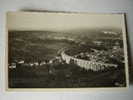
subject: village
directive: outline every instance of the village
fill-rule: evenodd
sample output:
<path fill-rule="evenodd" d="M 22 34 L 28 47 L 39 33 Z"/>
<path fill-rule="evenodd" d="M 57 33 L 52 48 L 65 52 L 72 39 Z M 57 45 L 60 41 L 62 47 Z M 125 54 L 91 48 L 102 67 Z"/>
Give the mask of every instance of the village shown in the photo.
<path fill-rule="evenodd" d="M 46 65 L 58 63 L 62 63 L 62 61 L 61 57 L 58 57 L 58 56 L 54 58 L 48 61 L 48 60 L 43 61 L 39 62 L 41 61 L 32 62 L 28 62 L 28 63 L 23 60 L 18 60 L 20 61 L 16 60 L 12 63 L 11 64 L 10 66 L 9 64 L 9 68 L 13 69 L 19 67 L 20 66 L 33 67 L 41 66 Z"/>

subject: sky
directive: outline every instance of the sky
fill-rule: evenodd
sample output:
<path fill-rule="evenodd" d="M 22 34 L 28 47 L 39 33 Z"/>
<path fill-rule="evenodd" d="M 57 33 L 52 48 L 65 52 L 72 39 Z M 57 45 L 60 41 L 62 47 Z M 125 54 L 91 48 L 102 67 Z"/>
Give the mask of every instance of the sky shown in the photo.
<path fill-rule="evenodd" d="M 98 14 L 80 13 L 50 13 L 46 12 L 44 13 L 26 12 L 8 12 L 7 15 L 7 26 L 8 30 L 43 30 L 60 31 L 76 29 L 86 29 L 99 28 L 103 28 L 108 27 L 108 28 L 112 27 L 121 29 L 124 25 L 124 15 L 122 14 Z"/>

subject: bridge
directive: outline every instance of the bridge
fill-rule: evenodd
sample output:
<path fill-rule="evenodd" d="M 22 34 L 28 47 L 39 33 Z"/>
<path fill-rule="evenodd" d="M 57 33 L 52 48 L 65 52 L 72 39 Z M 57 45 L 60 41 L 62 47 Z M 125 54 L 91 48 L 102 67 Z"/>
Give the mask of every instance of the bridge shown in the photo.
<path fill-rule="evenodd" d="M 117 68 L 118 66 L 119 65 L 106 63 L 96 62 L 90 61 L 76 58 L 68 55 L 63 51 L 62 50 L 61 55 L 62 59 L 68 64 L 72 63 L 71 62 L 72 60 L 74 64 L 78 65 L 78 66 L 87 70 L 91 70 L 96 71 L 105 70 L 105 69 L 113 67 L 113 68 Z"/>

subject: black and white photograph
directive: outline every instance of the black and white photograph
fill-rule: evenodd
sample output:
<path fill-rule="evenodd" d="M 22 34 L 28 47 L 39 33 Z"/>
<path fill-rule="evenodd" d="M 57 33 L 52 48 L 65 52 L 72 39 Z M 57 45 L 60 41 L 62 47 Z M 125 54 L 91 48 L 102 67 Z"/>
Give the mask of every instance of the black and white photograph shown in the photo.
<path fill-rule="evenodd" d="M 107 14 L 75 13 L 65 13 L 43 12 L 8 12 L 7 15 L 7 60 L 7 67 L 6 65 L 7 73 L 7 89 L 38 89 L 74 89 L 97 88 L 124 88 L 128 87 L 128 65 L 126 31 L 125 18 L 125 14 Z"/>

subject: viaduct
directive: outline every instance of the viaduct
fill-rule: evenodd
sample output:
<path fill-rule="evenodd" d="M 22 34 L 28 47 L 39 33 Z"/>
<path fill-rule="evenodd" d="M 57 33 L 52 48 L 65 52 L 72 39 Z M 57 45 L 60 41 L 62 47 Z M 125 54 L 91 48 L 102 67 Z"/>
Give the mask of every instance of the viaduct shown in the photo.
<path fill-rule="evenodd" d="M 72 63 L 71 62 L 72 59 L 74 63 L 74 64 L 78 65 L 78 66 L 87 70 L 91 70 L 96 71 L 104 70 L 111 67 L 116 68 L 117 68 L 117 65 L 115 64 L 103 63 L 90 61 L 76 58 L 73 57 L 68 55 L 63 51 L 62 50 L 61 55 L 62 59 L 68 64 Z"/>

